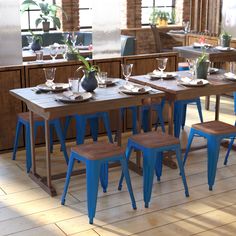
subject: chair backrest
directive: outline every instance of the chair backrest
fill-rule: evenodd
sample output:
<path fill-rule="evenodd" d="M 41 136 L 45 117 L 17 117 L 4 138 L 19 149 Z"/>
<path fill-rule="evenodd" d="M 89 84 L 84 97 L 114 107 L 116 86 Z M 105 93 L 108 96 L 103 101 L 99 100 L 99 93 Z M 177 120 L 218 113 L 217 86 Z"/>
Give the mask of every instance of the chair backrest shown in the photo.
<path fill-rule="evenodd" d="M 159 53 L 162 51 L 162 46 L 161 42 L 160 33 L 156 26 L 157 25 L 152 25 L 151 23 L 150 27 L 151 25 L 151 30 L 152 30 L 155 42 L 156 52 Z"/>

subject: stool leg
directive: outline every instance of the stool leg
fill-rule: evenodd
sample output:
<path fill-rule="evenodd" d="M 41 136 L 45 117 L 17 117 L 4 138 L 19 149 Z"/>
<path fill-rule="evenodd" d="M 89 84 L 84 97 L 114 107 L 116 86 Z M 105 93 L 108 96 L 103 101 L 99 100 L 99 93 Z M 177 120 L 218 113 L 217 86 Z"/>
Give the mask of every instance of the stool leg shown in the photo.
<path fill-rule="evenodd" d="M 203 115 L 202 114 L 201 101 L 199 97 L 196 102 L 199 116 L 201 123 L 203 123 Z"/>
<path fill-rule="evenodd" d="M 176 156 L 180 172 L 182 179 L 183 184 L 185 189 L 185 196 L 188 197 L 189 197 L 189 193 L 186 179 L 185 174 L 185 173 L 182 160 L 180 146 L 178 146 L 175 151 L 176 151 Z"/>
<path fill-rule="evenodd" d="M 59 138 L 62 149 L 64 156 L 64 157 L 65 158 L 67 165 L 69 160 L 68 156 L 65 143 L 65 139 L 63 135 L 63 133 L 61 127 L 60 121 L 61 120 L 57 119 L 55 120 L 54 121 L 54 125 L 58 138 Z"/>
<path fill-rule="evenodd" d="M 61 204 L 63 205 L 65 204 L 65 200 L 69 185 L 70 181 L 71 174 L 73 169 L 75 158 L 74 160 L 74 155 L 77 155 L 72 152 L 70 156 L 69 162 L 67 170 L 66 179 L 63 192 L 61 199 Z"/>
<path fill-rule="evenodd" d="M 214 186 L 216 172 L 218 160 L 219 154 L 220 144 L 220 140 L 216 137 L 212 135 L 207 138 L 208 154 L 208 180 L 209 190 L 212 190 L 213 184 Z"/>
<path fill-rule="evenodd" d="M 148 132 L 149 131 L 148 126 L 149 128 L 149 116 L 151 115 L 148 109 L 143 109 L 142 112 L 142 127 L 144 132 Z"/>
<path fill-rule="evenodd" d="M 227 165 L 229 155 L 233 145 L 234 141 L 235 138 L 231 138 L 231 140 L 229 144 L 227 152 L 225 157 L 224 164 L 225 165 Z"/>
<path fill-rule="evenodd" d="M 187 145 L 184 157 L 183 165 L 184 167 L 188 156 L 188 153 L 190 149 L 192 142 L 192 141 L 194 137 L 194 130 L 191 128 L 189 136 Z"/>
<path fill-rule="evenodd" d="M 130 196 L 132 203 L 132 205 L 133 209 L 137 209 L 135 200 L 132 187 L 131 182 L 130 176 L 129 174 L 127 162 L 124 156 L 123 156 L 120 161 L 121 163 L 122 169 L 122 173 L 124 174 L 126 181 L 127 186 Z"/>
<path fill-rule="evenodd" d="M 180 129 L 182 121 L 183 111 L 183 105 L 180 100 L 179 102 L 175 102 L 174 115 L 174 136 L 178 138 L 180 134 Z"/>
<path fill-rule="evenodd" d="M 184 104 L 183 106 L 182 115 L 181 122 L 182 122 L 181 126 L 182 124 L 182 131 L 184 128 L 186 119 L 187 105 L 188 104 Z"/>
<path fill-rule="evenodd" d="M 236 115 L 236 92 L 233 93 L 234 99 L 234 112 Z"/>
<path fill-rule="evenodd" d="M 71 119 L 72 119 L 72 116 L 66 116 L 65 125 L 64 126 L 63 135 L 66 140 L 67 133 Z"/>
<path fill-rule="evenodd" d="M 103 189 L 104 194 L 105 193 L 107 192 L 108 180 L 108 163 L 104 163 L 101 165 L 100 174 L 100 179 L 101 185 Z"/>
<path fill-rule="evenodd" d="M 92 224 L 93 224 L 93 219 L 95 216 L 97 200 L 98 188 L 99 181 L 100 167 L 101 165 L 99 161 L 86 161 L 86 176 L 87 194 L 87 203 L 88 211 L 89 223 Z"/>
<path fill-rule="evenodd" d="M 16 153 L 18 146 L 19 138 L 22 125 L 22 123 L 18 120 L 17 122 L 16 131 L 14 145 L 13 151 L 12 160 L 15 160 L 16 158 Z"/>
<path fill-rule="evenodd" d="M 159 105 L 155 106 L 155 110 L 157 111 L 158 118 L 155 126 L 155 130 L 157 130 L 158 123 L 158 119 L 159 121 L 161 126 L 162 132 L 166 132 L 165 131 L 164 121 L 162 113 L 162 108 L 161 104 L 157 104 Z"/>
<path fill-rule="evenodd" d="M 156 158 L 152 158 L 155 154 L 156 153 L 152 153 L 148 155 L 144 152 L 143 155 L 143 192 L 144 198 L 145 208 L 148 208 L 151 197 L 153 181 L 154 173 Z"/>
<path fill-rule="evenodd" d="M 127 163 L 129 162 L 129 159 L 133 149 L 131 142 L 128 140 L 128 142 L 125 154 Z M 121 176 L 119 181 L 118 190 L 121 190 L 122 189 L 123 177 L 124 179 L 124 174 L 122 171 Z"/>
<path fill-rule="evenodd" d="M 83 144 L 84 142 L 85 135 L 86 129 L 86 118 L 82 115 L 77 115 L 75 116 L 76 120 L 76 141 L 77 145 L 79 144 Z"/>
<path fill-rule="evenodd" d="M 137 134 L 138 133 L 137 128 L 137 114 L 138 110 L 136 106 L 132 106 L 134 107 L 130 107 L 132 114 L 132 132 L 133 134 Z"/>
<path fill-rule="evenodd" d="M 157 153 L 157 156 L 155 166 L 155 170 L 157 178 L 157 181 L 160 181 L 160 178 L 162 174 L 162 166 L 163 154 L 162 152 L 160 153 L 161 152 Z"/>
<path fill-rule="evenodd" d="M 94 141 L 96 142 L 98 138 L 99 121 L 98 117 L 94 117 L 89 119 L 90 125 L 90 130 L 93 140 Z"/>
<path fill-rule="evenodd" d="M 104 124 L 107 134 L 108 138 L 110 143 L 113 143 L 113 141 L 110 125 L 109 116 L 108 112 L 103 112 L 102 115 L 103 120 Z"/>

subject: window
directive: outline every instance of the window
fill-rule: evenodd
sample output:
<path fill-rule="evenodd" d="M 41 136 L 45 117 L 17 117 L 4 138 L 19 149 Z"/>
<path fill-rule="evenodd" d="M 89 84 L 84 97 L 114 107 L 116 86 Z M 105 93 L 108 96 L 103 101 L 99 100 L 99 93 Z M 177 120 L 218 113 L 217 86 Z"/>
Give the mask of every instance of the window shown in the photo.
<path fill-rule="evenodd" d="M 35 21 L 39 16 L 40 12 L 39 8 L 36 7 L 38 6 L 30 6 L 30 9 L 26 10 L 25 12 L 21 14 L 21 30 L 23 31 L 34 30 L 38 30 L 42 29 L 42 24 L 40 24 L 36 29 Z M 45 2 L 48 2 L 50 4 L 55 4 L 55 0 L 45 0 Z M 50 24 L 51 28 L 49 29 L 53 30 L 56 30 L 56 28 L 52 23 Z M 20 0 L 20 4 L 21 3 L 25 0 Z"/>
<path fill-rule="evenodd" d="M 80 24 L 80 28 L 83 29 L 88 28 L 92 28 L 92 1 L 94 0 L 79 0 L 79 10 Z"/>
<path fill-rule="evenodd" d="M 170 18 L 172 15 L 172 11 L 176 10 L 175 9 L 175 0 L 142 0 L 142 9 L 141 7 L 142 13 L 142 25 L 149 25 L 150 22 L 149 19 L 154 7 L 157 11 L 158 10 L 169 12 Z"/>

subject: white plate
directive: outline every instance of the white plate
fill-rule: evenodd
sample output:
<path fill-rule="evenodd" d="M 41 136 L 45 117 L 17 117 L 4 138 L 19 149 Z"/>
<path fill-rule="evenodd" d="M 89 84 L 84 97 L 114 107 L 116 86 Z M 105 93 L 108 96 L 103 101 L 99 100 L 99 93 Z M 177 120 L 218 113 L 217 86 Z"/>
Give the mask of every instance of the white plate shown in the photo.
<path fill-rule="evenodd" d="M 164 73 L 162 77 L 163 80 L 171 80 L 176 78 L 177 74 L 175 73 Z M 148 76 L 150 77 L 150 80 L 156 80 L 161 79 L 161 77 L 160 73 L 156 73 L 153 72 L 149 73 L 148 72 Z"/>
<path fill-rule="evenodd" d="M 46 91 L 57 91 L 55 92 L 63 91 L 69 88 L 69 84 L 67 83 L 56 83 L 51 87 L 50 87 L 45 84 L 40 84 L 36 86 L 39 90 Z"/>
<path fill-rule="evenodd" d="M 231 80 L 232 81 L 236 81 L 236 75 L 234 73 L 228 72 L 229 73 L 224 73 L 225 79 Z"/>
<path fill-rule="evenodd" d="M 217 46 L 214 48 L 220 51 L 231 51 L 235 49 L 231 47 L 227 47 Z"/>
<path fill-rule="evenodd" d="M 72 99 L 69 98 L 64 96 L 63 94 L 59 94 L 55 96 L 55 99 L 61 101 L 61 102 L 70 103 L 74 103 L 83 102 L 88 100 L 92 97 L 92 93 L 88 92 L 84 92 L 86 93 L 81 93 L 79 98 L 77 99 L 72 100 Z"/>
<path fill-rule="evenodd" d="M 210 74 L 214 74 L 219 72 L 219 69 L 217 68 L 209 68 L 209 72 Z"/>
<path fill-rule="evenodd" d="M 119 89 L 121 92 L 129 95 L 137 95 L 144 94 L 148 93 L 151 89 L 150 87 L 138 85 L 133 85 L 136 87 L 134 88 L 143 89 L 140 91 L 133 91 L 124 87 L 125 86 L 121 86 Z"/>
<path fill-rule="evenodd" d="M 115 83 L 119 81 L 119 79 L 109 79 L 105 81 L 105 83 L 98 82 L 99 85 L 103 85 L 110 86 L 114 85 Z"/>
<path fill-rule="evenodd" d="M 189 82 L 186 78 L 185 80 L 181 80 L 178 82 L 182 85 L 189 87 L 201 87 L 206 85 L 209 84 L 209 81 L 208 81 L 204 79 L 197 79 L 193 80 L 189 79 Z"/>

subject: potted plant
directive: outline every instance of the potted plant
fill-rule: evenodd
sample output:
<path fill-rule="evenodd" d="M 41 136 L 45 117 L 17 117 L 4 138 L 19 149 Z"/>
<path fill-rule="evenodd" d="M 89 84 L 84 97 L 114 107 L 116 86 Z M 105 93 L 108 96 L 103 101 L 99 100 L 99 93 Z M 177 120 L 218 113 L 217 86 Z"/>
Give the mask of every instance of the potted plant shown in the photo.
<path fill-rule="evenodd" d="M 165 11 L 160 10 L 156 10 L 154 7 L 153 10 L 151 14 L 149 19 L 151 24 L 156 24 L 160 26 L 164 26 L 168 25 L 168 21 L 170 17 L 169 13 Z"/>
<path fill-rule="evenodd" d="M 44 32 L 49 32 L 50 24 L 50 22 L 53 22 L 56 27 L 56 28 L 60 29 L 61 25 L 60 19 L 57 16 L 57 10 L 60 9 L 61 9 L 63 13 L 66 16 L 65 12 L 62 10 L 60 6 L 58 6 L 54 4 L 50 4 L 46 2 L 44 1 L 46 0 L 24 0 L 21 5 L 21 12 L 23 13 L 27 10 L 32 6 L 35 7 L 35 6 L 39 8 L 40 9 L 40 13 L 39 17 L 35 20 L 35 24 L 37 28 L 39 24 L 42 23 Z"/>
<path fill-rule="evenodd" d="M 230 47 L 230 44 L 232 36 L 228 33 L 226 31 L 222 31 L 224 32 L 220 34 L 219 41 L 220 46 L 225 47 Z"/>
<path fill-rule="evenodd" d="M 33 40 L 31 45 L 31 49 L 34 51 L 40 50 L 41 49 L 42 41 L 42 37 L 33 33 L 32 31 L 28 31 L 31 33 Z"/>
<path fill-rule="evenodd" d="M 205 51 L 205 49 L 204 47 L 201 55 L 201 56 L 196 59 L 196 78 L 207 79 L 208 70 L 209 66 L 209 62 L 208 57 Z"/>

